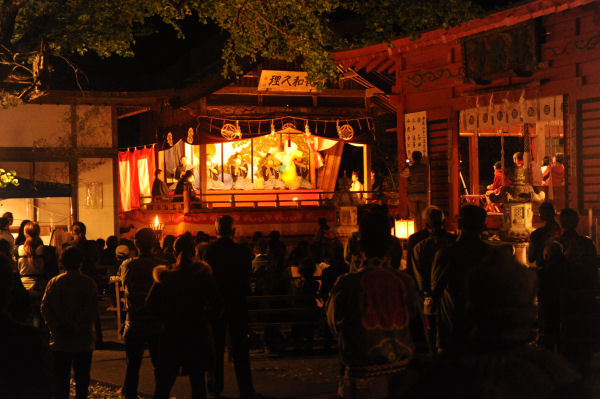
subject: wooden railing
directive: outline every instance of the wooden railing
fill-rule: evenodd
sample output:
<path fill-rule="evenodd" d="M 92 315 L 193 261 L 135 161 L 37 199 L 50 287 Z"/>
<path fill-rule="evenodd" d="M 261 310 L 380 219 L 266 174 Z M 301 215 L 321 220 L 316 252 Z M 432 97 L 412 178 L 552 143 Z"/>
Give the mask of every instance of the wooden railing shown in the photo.
<path fill-rule="evenodd" d="M 337 198 L 342 202 L 350 202 L 359 205 L 374 201 L 385 201 L 390 205 L 397 205 L 397 193 L 368 191 L 352 192 L 324 192 L 307 190 L 306 192 L 299 191 L 289 192 L 285 191 L 277 192 L 245 192 L 241 193 L 215 192 L 202 193 L 200 197 L 187 198 L 187 195 L 172 195 L 156 197 L 146 196 L 140 196 L 141 209 L 146 211 L 187 212 L 196 209 L 245 208 L 260 208 L 264 207 L 283 208 L 320 207 L 333 204 Z"/>

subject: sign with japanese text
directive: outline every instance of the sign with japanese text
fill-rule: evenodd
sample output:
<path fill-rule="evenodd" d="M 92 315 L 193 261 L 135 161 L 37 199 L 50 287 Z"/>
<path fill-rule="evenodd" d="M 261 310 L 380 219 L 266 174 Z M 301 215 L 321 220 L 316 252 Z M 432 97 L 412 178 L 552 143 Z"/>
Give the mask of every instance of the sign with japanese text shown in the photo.
<path fill-rule="evenodd" d="M 426 111 L 405 114 L 405 131 L 406 153 L 409 158 L 413 151 L 420 151 L 424 157 L 427 155 L 427 124 Z"/>
<path fill-rule="evenodd" d="M 284 91 L 307 92 L 317 91 L 317 88 L 307 81 L 307 73 L 300 71 L 288 71 L 266 70 L 262 70 L 258 86 L 258 91 Z"/>

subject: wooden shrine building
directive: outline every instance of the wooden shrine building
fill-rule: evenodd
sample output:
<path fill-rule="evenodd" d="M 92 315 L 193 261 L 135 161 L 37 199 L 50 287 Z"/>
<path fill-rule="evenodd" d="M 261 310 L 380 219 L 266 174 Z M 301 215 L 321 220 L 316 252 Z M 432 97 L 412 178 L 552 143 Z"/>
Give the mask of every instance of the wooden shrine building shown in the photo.
<path fill-rule="evenodd" d="M 390 96 L 397 109 L 398 160 L 403 165 L 407 145 L 414 146 L 408 127 L 414 128 L 413 114 L 425 111 L 427 128 L 426 147 L 430 161 L 431 201 L 455 216 L 464 195 L 483 194 L 486 184 L 491 181 L 493 163 L 502 159 L 506 165 L 511 163 L 513 152 L 524 152 L 535 186 L 536 174 L 533 168 L 540 168 L 544 157 L 562 156 L 565 169 L 563 189 L 554 191 L 550 196 L 562 206 L 570 206 L 584 213 L 598 212 L 600 206 L 600 3 L 592 0 L 534 0 L 472 21 L 459 27 L 446 30 L 440 29 L 423 33 L 419 39 L 401 38 L 388 43 L 336 53 L 336 61 L 344 68 L 360 72 L 387 72 L 395 75 L 395 84 Z"/>

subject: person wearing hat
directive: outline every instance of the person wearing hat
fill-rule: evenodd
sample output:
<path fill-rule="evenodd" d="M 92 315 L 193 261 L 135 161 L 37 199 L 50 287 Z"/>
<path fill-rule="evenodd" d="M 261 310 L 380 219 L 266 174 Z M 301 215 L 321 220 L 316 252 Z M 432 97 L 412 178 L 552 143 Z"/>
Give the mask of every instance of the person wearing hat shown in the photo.
<path fill-rule="evenodd" d="M 165 182 L 160 179 L 159 175 L 162 171 L 161 169 L 157 169 L 155 172 L 155 178 L 152 186 L 152 190 L 151 192 L 153 197 L 157 197 L 169 195 L 169 191 L 168 187 Z"/>

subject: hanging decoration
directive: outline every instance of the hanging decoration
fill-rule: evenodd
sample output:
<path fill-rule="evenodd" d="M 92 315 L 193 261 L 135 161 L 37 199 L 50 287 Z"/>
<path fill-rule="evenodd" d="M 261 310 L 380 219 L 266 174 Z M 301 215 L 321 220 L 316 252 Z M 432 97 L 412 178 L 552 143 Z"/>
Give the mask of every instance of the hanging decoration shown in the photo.
<path fill-rule="evenodd" d="M 287 122 L 283 124 L 282 129 L 283 130 L 289 129 L 292 130 L 297 130 L 296 127 L 296 125 L 292 122 Z"/>
<path fill-rule="evenodd" d="M 233 140 L 237 138 L 241 138 L 241 131 L 239 125 L 239 121 L 236 121 L 236 125 L 230 124 L 231 123 L 224 124 L 222 128 L 221 129 L 221 134 L 225 139 L 229 140 Z"/>
<path fill-rule="evenodd" d="M 343 140 L 351 140 L 354 136 L 354 130 L 350 124 L 346 123 L 340 127 L 339 125 L 339 121 L 336 121 L 336 126 L 338 134 L 338 137 Z"/>

